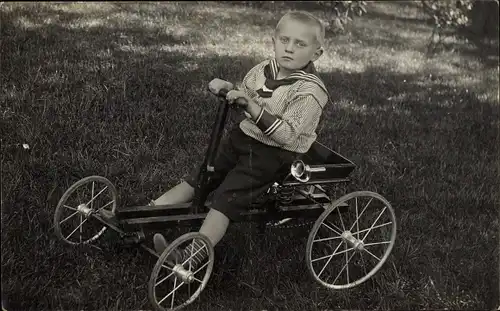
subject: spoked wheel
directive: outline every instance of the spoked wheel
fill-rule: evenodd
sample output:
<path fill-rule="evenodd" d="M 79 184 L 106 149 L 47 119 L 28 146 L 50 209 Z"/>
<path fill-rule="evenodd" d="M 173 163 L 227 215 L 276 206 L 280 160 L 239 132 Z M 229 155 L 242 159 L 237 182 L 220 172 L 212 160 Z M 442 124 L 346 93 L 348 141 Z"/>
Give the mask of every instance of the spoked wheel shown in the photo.
<path fill-rule="evenodd" d="M 82 179 L 73 184 L 62 196 L 56 208 L 54 218 L 54 227 L 56 235 L 65 242 L 73 245 L 88 244 L 94 241 L 98 238 L 106 231 L 107 227 L 102 225 L 102 223 L 91 216 L 105 209 L 114 213 L 117 205 L 117 192 L 113 184 L 106 178 L 99 176 L 90 176 Z"/>
<path fill-rule="evenodd" d="M 200 294 L 206 286 L 213 270 L 214 258 L 214 252 L 213 245 L 207 237 L 197 232 L 191 232 L 183 235 L 176 239 L 166 248 L 159 258 L 152 272 L 148 285 L 148 292 L 150 301 L 154 308 L 159 311 L 174 310 L 180 310 L 193 302 Z M 182 262 L 175 260 L 175 263 L 168 259 L 175 250 L 182 251 L 186 247 L 191 251 L 190 256 Z M 191 265 L 191 258 L 197 255 L 200 251 L 205 251 L 208 255 L 200 265 L 194 269 Z M 193 242 L 203 246 L 198 250 L 194 249 Z"/>
<path fill-rule="evenodd" d="M 314 225 L 309 235 L 306 250 L 306 260 L 308 269 L 316 281 L 327 288 L 336 289 L 345 289 L 354 287 L 364 282 L 373 276 L 384 264 L 391 252 L 395 242 L 396 234 L 396 220 L 394 210 L 388 201 L 377 193 L 366 191 L 360 191 L 347 194 L 334 202 L 323 212 Z M 347 203 L 347 208 L 341 213 L 338 207 Z"/>

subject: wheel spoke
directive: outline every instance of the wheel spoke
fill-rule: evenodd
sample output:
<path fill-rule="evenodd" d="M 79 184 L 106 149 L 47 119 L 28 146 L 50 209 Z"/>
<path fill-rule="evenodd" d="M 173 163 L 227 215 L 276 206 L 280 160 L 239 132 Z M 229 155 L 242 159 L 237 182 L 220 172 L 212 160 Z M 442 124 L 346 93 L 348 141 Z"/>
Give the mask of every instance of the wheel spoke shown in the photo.
<path fill-rule="evenodd" d="M 83 220 L 82 217 L 83 217 L 81 213 L 80 216 L 80 230 L 79 239 L 81 244 L 82 242 L 83 226 L 81 225 Z"/>
<path fill-rule="evenodd" d="M 75 208 L 71 207 L 67 205 L 62 205 L 65 207 L 69 209 L 75 211 L 79 211 Z"/>
<path fill-rule="evenodd" d="M 210 261 L 207 261 L 204 265 L 199 268 L 194 272 L 193 271 L 193 275 L 194 275 L 200 271 L 209 264 Z"/>
<path fill-rule="evenodd" d="M 379 245 L 384 244 L 389 244 L 392 242 L 390 241 L 385 241 L 381 242 L 369 243 L 362 245 L 366 247 L 367 246 Z"/>
<path fill-rule="evenodd" d="M 361 252 L 358 254 L 362 257 L 361 258 L 363 265 L 363 269 L 366 276 L 368 274 L 366 270 L 366 263 L 364 259 L 363 253 Z"/>
<path fill-rule="evenodd" d="M 350 259 L 346 260 L 346 263 L 341 270 L 337 276 L 334 280 L 332 284 L 335 284 L 336 281 L 342 273 L 344 269 L 348 266 L 348 264 L 356 252 L 353 252 L 349 258 Z"/>
<path fill-rule="evenodd" d="M 70 237 L 84 224 L 87 220 L 87 217 L 84 221 L 83 219 L 83 223 L 82 221 L 79 226 L 73 230 L 74 231 L 70 233 L 66 238 L 67 241 L 69 238 Z"/>
<path fill-rule="evenodd" d="M 108 188 L 108 186 L 107 186 L 102 190 L 95 196 L 93 196 L 91 200 L 86 204 L 87 206 L 91 204 L 98 196 Z"/>
<path fill-rule="evenodd" d="M 202 281 L 195 277 L 194 276 L 194 280 L 199 281 L 197 282 L 202 283 Z"/>
<path fill-rule="evenodd" d="M 343 232 L 343 230 L 339 228 L 339 227 L 334 224 L 330 222 L 327 223 L 330 225 L 340 232 Z"/>
<path fill-rule="evenodd" d="M 173 269 L 172 268 L 167 266 L 163 264 L 162 265 L 161 267 L 165 268 L 171 271 L 173 271 Z"/>
<path fill-rule="evenodd" d="M 359 219 L 358 212 L 358 202 L 357 197 L 355 197 L 355 201 L 356 215 L 356 219 Z M 359 241 L 359 222 L 356 222 L 356 226 L 358 234 L 357 233 L 357 238 Z"/>
<path fill-rule="evenodd" d="M 76 212 L 75 212 L 60 222 L 59 224 L 61 224 L 68 220 L 72 217 L 79 213 L 77 210 Z"/>
<path fill-rule="evenodd" d="M 185 283 L 183 282 L 181 282 L 180 285 L 179 284 L 176 288 L 175 286 L 174 289 L 166 296 L 157 304 L 160 304 L 167 298 L 171 295 L 179 288 Z"/>
<path fill-rule="evenodd" d="M 341 232 L 338 232 L 334 229 L 329 226 L 324 222 L 321 223 L 328 228 L 330 230 L 340 236 L 341 234 Z M 337 227 L 335 225 L 331 224 L 333 227 Z M 341 231 L 340 229 L 339 231 Z"/>
<path fill-rule="evenodd" d="M 330 255 L 326 255 L 312 260 L 310 261 L 313 262 L 321 260 L 328 258 L 332 257 L 331 256 L 331 253 Z"/>
<path fill-rule="evenodd" d="M 313 243 L 316 242 L 320 242 L 327 241 L 335 239 L 340 239 L 341 237 L 342 236 L 338 236 L 334 237 L 322 238 L 314 240 L 313 239 Z"/>
<path fill-rule="evenodd" d="M 104 205 L 105 206 L 100 207 L 97 211 L 98 212 L 116 201 L 113 200 L 109 202 Z"/>
<path fill-rule="evenodd" d="M 393 224 L 391 223 L 393 222 L 389 222 L 379 225 L 375 226 L 374 225 L 371 229 L 375 229 L 378 228 L 389 225 Z M 366 228 L 368 229 L 364 229 L 353 233 L 354 234 L 362 233 L 366 231 L 371 230 L 369 229 L 371 228 Z M 359 240 L 359 236 L 358 234 L 358 238 Z"/>
<path fill-rule="evenodd" d="M 336 249 L 334 251 L 332 255 L 330 255 L 330 257 L 323 267 L 319 274 L 318 275 L 318 279 L 322 273 L 331 260 L 332 260 L 333 256 L 338 249 L 339 249 L 342 244 L 342 242 L 340 242 Z"/>
<path fill-rule="evenodd" d="M 175 290 L 172 295 L 171 303 L 171 307 L 169 308 L 173 309 L 174 302 L 175 296 Z M 177 283 L 177 278 L 175 278 L 174 281 L 174 288 L 176 287 Z"/>
<path fill-rule="evenodd" d="M 202 250 L 206 248 L 206 245 L 203 246 L 203 247 L 197 250 L 194 254 L 192 253 L 189 258 L 188 258 L 181 264 L 182 266 L 188 262 L 192 258 Z"/>
<path fill-rule="evenodd" d="M 353 248 L 351 248 L 338 252 L 334 252 L 333 254 L 324 256 L 319 258 L 317 258 L 313 260 L 310 261 L 313 262 L 318 261 L 320 260 L 342 254 L 347 252 L 351 250 L 353 250 Z M 346 246 L 347 248 L 347 245 Z M 338 250 L 338 247 L 337 248 Z"/>
<path fill-rule="evenodd" d="M 387 208 L 387 206 L 385 206 L 381 213 L 379 215 L 370 228 L 366 233 L 362 239 L 363 243 L 364 241 L 373 228 Z"/>
<path fill-rule="evenodd" d="M 347 248 L 347 244 L 346 242 L 345 247 L 346 250 L 345 255 L 346 263 L 347 267 L 346 269 L 347 279 L 347 283 L 351 283 L 349 281 L 349 270 L 348 265 L 347 263 L 349 262 L 348 257 Z"/>
<path fill-rule="evenodd" d="M 358 222 L 361 217 L 366 209 L 369 205 L 373 199 L 372 197 L 370 200 L 363 209 L 361 213 L 357 218 L 353 224 L 350 228 L 349 231 L 353 231 L 352 230 L 354 227 Z"/>
<path fill-rule="evenodd" d="M 170 273 L 170 274 L 154 285 L 156 286 L 160 285 L 162 283 L 166 280 L 175 273 L 173 272 Z"/>
<path fill-rule="evenodd" d="M 92 185 L 92 189 L 91 196 L 93 199 L 94 195 L 94 187 L 95 183 L 93 180 Z M 91 204 L 90 208 L 93 209 L 93 202 L 91 202 Z"/>
<path fill-rule="evenodd" d="M 379 261 L 381 261 L 381 259 L 379 258 L 367 249 L 364 249 L 364 251 L 365 251 L 375 258 Z"/>
<path fill-rule="evenodd" d="M 342 216 L 340 212 L 340 209 L 337 207 L 336 209 L 338 214 L 340 218 L 341 224 L 344 232 L 345 231 L 346 231 L 343 220 Z"/>

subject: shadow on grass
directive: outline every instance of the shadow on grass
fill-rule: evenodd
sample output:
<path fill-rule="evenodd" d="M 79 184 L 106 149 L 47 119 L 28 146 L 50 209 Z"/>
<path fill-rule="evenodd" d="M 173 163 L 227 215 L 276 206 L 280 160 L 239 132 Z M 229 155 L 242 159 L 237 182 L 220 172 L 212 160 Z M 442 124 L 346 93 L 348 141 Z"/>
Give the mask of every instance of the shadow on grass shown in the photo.
<path fill-rule="evenodd" d="M 116 250 L 88 253 L 65 249 L 49 234 L 54 209 L 63 192 L 77 179 L 96 174 L 109 178 L 119 191 L 122 204 L 143 203 L 176 183 L 202 160 L 215 114 L 216 100 L 205 92 L 207 83 L 215 76 L 239 82 L 248 70 L 260 60 L 248 57 L 209 56 L 200 57 L 181 51 L 162 51 L 149 46 L 182 44 L 184 38 L 165 36 L 146 41 L 144 29 L 99 27 L 89 31 L 52 26 L 25 31 L 12 25 L 10 20 L 2 16 L 2 82 L 6 106 L 3 112 L 2 133 L 6 144 L 29 142 L 30 151 L 2 147 L 2 214 L 2 286 L 14 309 L 52 308 L 75 309 L 128 309 L 149 308 L 145 286 L 152 264 L 143 262 L 144 253 Z M 454 89 L 421 78 L 419 74 L 399 75 L 379 67 L 372 67 L 362 73 L 330 72 L 322 75 L 337 105 L 327 107 L 324 114 L 325 126 L 318 139 L 355 161 L 359 167 L 348 190 L 373 190 L 387 197 L 396 208 L 401 226 L 396 247 L 388 264 L 394 264 L 378 275 L 389 283 L 368 282 L 344 295 L 311 288 L 303 259 L 304 237 L 282 234 L 255 243 L 252 230 L 237 233 L 224 238 L 217 264 L 234 271 L 239 280 L 252 280 L 265 291 L 266 299 L 236 285 L 237 280 L 227 276 L 215 276 L 200 298 L 207 306 L 233 308 L 242 306 L 284 308 L 294 301 L 294 306 L 315 304 L 327 308 L 339 306 L 362 308 L 462 307 L 451 299 L 441 304 L 424 286 L 430 276 L 446 298 L 458 296 L 461 290 L 468 290 L 473 297 L 468 309 L 492 307 L 498 283 L 491 277 L 494 252 L 485 252 L 496 238 L 491 220 L 497 217 L 492 199 L 496 178 L 495 158 L 498 153 L 497 137 L 498 103 L 482 102 L 472 90 Z M 133 45 L 116 35 L 121 31 L 137 40 Z M 467 254 L 462 253 L 463 245 L 472 245 Z M 422 235 L 422 228 L 428 228 L 430 235 Z M 484 260 L 478 262 L 474 254 L 481 254 Z M 417 254 L 411 251 L 411 245 L 417 245 Z M 476 242 L 477 235 L 487 237 Z M 87 263 L 95 268 L 89 272 Z"/>
<path fill-rule="evenodd" d="M 491 68 L 498 68 L 499 64 L 499 59 L 500 53 L 498 36 L 493 38 L 482 36 L 475 34 L 471 31 L 466 29 L 458 30 L 454 33 L 459 39 L 466 40 L 470 43 L 466 45 L 455 45 L 445 44 L 444 48 L 448 49 L 452 49 L 457 48 L 462 54 L 470 57 L 474 57 L 480 59 L 482 63 Z"/>
<path fill-rule="evenodd" d="M 376 9 L 372 6 L 367 9 L 366 15 L 362 15 L 366 18 L 379 20 L 383 21 L 400 22 L 406 24 L 413 24 L 416 26 L 426 25 L 427 26 L 432 26 L 432 19 L 424 15 L 422 8 L 419 2 L 415 1 L 398 1 L 390 4 L 394 9 L 398 11 L 398 15 L 385 12 Z"/>

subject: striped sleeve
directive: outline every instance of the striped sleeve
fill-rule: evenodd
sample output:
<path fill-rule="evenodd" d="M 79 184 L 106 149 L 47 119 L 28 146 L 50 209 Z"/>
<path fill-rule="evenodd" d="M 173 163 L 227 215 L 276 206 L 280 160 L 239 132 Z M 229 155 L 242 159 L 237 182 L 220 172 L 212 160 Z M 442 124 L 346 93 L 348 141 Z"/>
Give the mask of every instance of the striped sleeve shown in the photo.
<path fill-rule="evenodd" d="M 322 113 L 322 110 L 328 99 L 327 95 L 322 91 L 320 87 L 313 83 L 306 82 L 297 92 L 289 103 L 281 119 L 263 107 L 260 113 L 254 121 L 264 134 L 272 139 L 281 145 L 289 145 L 294 143 L 300 134 L 311 134 L 315 131 Z"/>

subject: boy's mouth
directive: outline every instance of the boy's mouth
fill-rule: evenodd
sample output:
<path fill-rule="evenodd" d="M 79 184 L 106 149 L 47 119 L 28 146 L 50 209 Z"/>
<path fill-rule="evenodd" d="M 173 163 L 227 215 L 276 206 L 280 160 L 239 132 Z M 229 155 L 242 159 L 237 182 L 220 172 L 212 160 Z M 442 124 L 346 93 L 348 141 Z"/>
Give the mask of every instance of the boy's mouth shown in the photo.
<path fill-rule="evenodd" d="M 294 59 L 288 56 L 283 56 L 282 59 L 287 60 L 292 60 Z"/>

